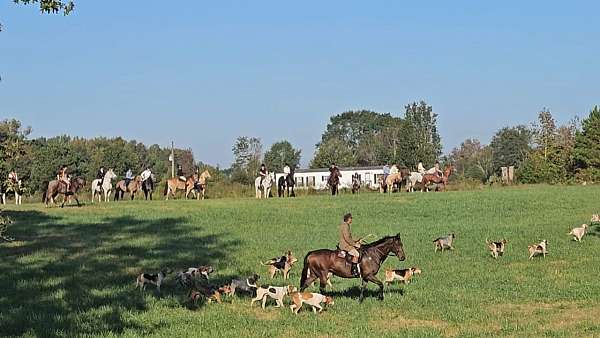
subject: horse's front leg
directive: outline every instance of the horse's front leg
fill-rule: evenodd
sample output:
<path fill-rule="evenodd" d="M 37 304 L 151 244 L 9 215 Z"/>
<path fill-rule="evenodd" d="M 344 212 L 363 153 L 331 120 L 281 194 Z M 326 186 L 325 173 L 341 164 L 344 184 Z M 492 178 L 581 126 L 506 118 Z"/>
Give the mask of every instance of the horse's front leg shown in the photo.
<path fill-rule="evenodd" d="M 360 290 L 359 302 L 362 303 L 364 299 L 364 293 L 367 287 L 367 285 L 368 281 L 366 279 L 362 279 Z"/>
<path fill-rule="evenodd" d="M 378 300 L 383 300 L 384 298 L 384 284 L 374 275 L 370 275 L 365 277 L 367 281 L 371 282 L 378 285 L 379 287 L 379 293 Z"/>

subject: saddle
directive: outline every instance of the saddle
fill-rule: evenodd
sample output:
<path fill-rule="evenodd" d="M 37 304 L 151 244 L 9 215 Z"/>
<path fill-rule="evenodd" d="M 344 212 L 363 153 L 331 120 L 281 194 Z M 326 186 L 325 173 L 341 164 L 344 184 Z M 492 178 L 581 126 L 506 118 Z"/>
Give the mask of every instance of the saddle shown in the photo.
<path fill-rule="evenodd" d="M 336 257 L 342 259 L 351 264 L 353 263 L 352 260 L 352 256 L 346 251 L 339 248 L 339 245 L 337 245 L 336 248 Z M 358 249 L 358 250 L 360 254 L 359 259 L 359 263 L 362 261 L 363 253 L 361 249 Z"/>

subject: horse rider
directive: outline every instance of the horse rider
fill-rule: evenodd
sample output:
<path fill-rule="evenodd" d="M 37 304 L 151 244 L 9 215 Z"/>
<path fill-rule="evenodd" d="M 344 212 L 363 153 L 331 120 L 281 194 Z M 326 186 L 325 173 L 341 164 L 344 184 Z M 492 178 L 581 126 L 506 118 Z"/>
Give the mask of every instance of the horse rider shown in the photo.
<path fill-rule="evenodd" d="M 97 179 L 101 181 L 98 184 L 98 185 L 101 189 L 104 180 L 105 174 L 106 176 L 106 171 L 104 167 L 105 166 L 100 166 L 100 167 L 97 173 L 96 178 Z"/>
<path fill-rule="evenodd" d="M 288 163 L 285 163 L 285 164 L 283 168 L 283 171 L 286 181 L 288 176 L 291 172 L 291 171 L 290 167 Z"/>
<path fill-rule="evenodd" d="M 352 238 L 351 231 L 352 217 L 351 213 L 347 213 L 349 214 L 344 215 L 343 220 L 339 227 L 340 234 L 339 247 L 342 250 L 347 252 L 351 257 L 352 264 L 351 271 L 352 276 L 356 277 L 360 277 L 359 267 L 358 263 L 359 263 L 360 254 L 358 250 L 361 246 L 360 241 Z"/>
<path fill-rule="evenodd" d="M 125 175 L 125 187 L 128 188 L 130 182 L 134 179 L 132 170 L 129 167 Z"/>
<path fill-rule="evenodd" d="M 260 168 L 258 174 L 260 178 L 260 184 L 262 187 L 262 184 L 265 178 L 268 174 L 267 168 L 266 167 L 264 163 L 262 163 Z"/>
<path fill-rule="evenodd" d="M 440 168 L 440 164 L 439 161 L 436 161 L 434 167 L 433 167 L 426 171 L 427 174 L 437 175 L 441 177 L 443 177 L 443 173 Z"/>
<path fill-rule="evenodd" d="M 425 174 L 426 171 L 421 160 L 419 160 L 417 167 L 417 172 L 419 172 L 421 174 Z"/>
<path fill-rule="evenodd" d="M 359 176 L 358 172 L 355 172 L 352 176 L 352 181 L 353 183 L 356 182 L 360 183 L 360 174 Z"/>
<path fill-rule="evenodd" d="M 66 187 L 66 190 L 69 191 L 70 189 L 70 180 L 69 176 L 68 169 L 67 165 L 62 165 L 58 172 L 57 177 L 57 179 L 61 182 L 65 183 Z"/>
<path fill-rule="evenodd" d="M 147 167 L 140 175 L 142 183 L 143 182 L 144 182 L 149 178 L 150 178 L 152 174 L 151 170 Z"/>
<path fill-rule="evenodd" d="M 177 170 L 177 175 L 180 181 L 186 182 L 186 178 L 183 172 L 182 166 L 179 163 Z"/>
<path fill-rule="evenodd" d="M 330 166 L 329 171 L 332 175 L 333 173 L 336 169 L 338 169 L 335 162 L 332 162 Z"/>
<path fill-rule="evenodd" d="M 387 178 L 390 174 L 390 168 L 387 162 L 386 163 L 383 167 L 383 182 L 386 182 Z"/>
<path fill-rule="evenodd" d="M 8 175 L 8 180 L 12 182 L 10 183 L 18 183 L 18 176 L 15 170 L 12 170 Z"/>

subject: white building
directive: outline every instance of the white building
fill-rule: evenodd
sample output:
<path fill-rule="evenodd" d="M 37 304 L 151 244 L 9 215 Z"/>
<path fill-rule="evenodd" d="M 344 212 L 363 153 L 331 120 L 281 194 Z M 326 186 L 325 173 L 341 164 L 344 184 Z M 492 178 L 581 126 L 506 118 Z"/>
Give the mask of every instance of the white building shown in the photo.
<path fill-rule="evenodd" d="M 383 174 L 383 166 L 375 166 L 371 167 L 352 167 L 344 168 L 340 167 L 340 171 L 342 176 L 340 179 L 340 188 L 351 188 L 352 184 L 352 175 L 357 173 L 359 175 L 362 187 L 368 187 L 371 189 L 379 189 L 379 179 Z M 327 189 L 327 182 L 330 173 L 328 168 L 321 168 L 317 169 L 297 169 L 294 176 L 296 184 L 296 188 L 303 189 L 312 188 L 318 190 Z M 276 173 L 275 178 L 277 183 L 279 178 L 283 176 L 283 173 Z"/>

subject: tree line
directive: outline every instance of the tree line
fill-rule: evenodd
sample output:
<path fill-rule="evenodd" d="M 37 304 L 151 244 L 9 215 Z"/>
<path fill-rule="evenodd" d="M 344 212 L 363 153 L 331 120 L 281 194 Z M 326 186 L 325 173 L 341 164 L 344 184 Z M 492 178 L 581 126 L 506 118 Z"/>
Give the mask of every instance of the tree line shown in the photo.
<path fill-rule="evenodd" d="M 49 138 L 42 137 L 33 139 L 28 138 L 32 128 L 23 128 L 17 119 L 0 121 L 0 176 L 3 181 L 11 170 L 16 170 L 23 181 L 26 189 L 31 192 L 42 191 L 46 188 L 48 182 L 56 178 L 57 172 L 62 165 L 67 165 L 72 175 L 83 177 L 89 182 L 94 179 L 99 167 L 112 168 L 119 177 L 123 177 L 128 169 L 138 174 L 148 167 L 155 173 L 158 181 L 170 176 L 171 166 L 169 160 L 171 148 L 163 148 L 156 144 L 148 146 L 134 140 L 128 141 L 120 137 L 110 138 L 101 137 L 88 139 L 63 135 Z M 181 165 L 185 175 L 193 174 L 196 166 L 191 149 L 175 149 L 175 158 L 177 163 Z"/>
<path fill-rule="evenodd" d="M 487 146 L 476 139 L 467 139 L 459 146 L 452 150 L 447 159 L 453 162 L 457 168 L 459 178 L 484 182 L 493 182 L 499 178 L 502 166 L 514 166 L 516 170 L 516 179 L 522 183 L 553 183 L 592 182 L 600 180 L 600 108 L 596 105 L 581 122 L 576 117 L 565 124 L 558 126 L 549 109 L 544 109 L 538 113 L 538 119 L 529 126 L 521 125 L 503 128 L 496 132 Z"/>

